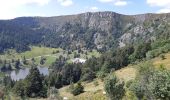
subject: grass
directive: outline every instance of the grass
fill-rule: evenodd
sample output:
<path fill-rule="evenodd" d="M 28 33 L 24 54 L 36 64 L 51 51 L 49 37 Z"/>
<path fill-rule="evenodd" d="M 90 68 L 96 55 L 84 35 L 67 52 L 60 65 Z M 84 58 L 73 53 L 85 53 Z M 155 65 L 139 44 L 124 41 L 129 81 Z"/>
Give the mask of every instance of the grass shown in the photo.
<path fill-rule="evenodd" d="M 15 50 L 10 50 L 6 51 L 6 53 L 2 55 L 0 55 L 0 59 L 9 61 L 13 59 L 17 60 L 18 59 L 23 59 L 24 57 L 28 60 L 31 61 L 32 58 L 36 59 L 35 60 L 35 64 L 38 64 L 39 65 L 41 57 L 41 56 L 46 58 L 45 64 L 42 66 L 50 66 L 56 59 L 57 58 L 61 55 L 62 55 L 62 56 L 67 58 L 67 57 L 71 58 L 66 62 L 71 63 L 72 61 L 70 60 L 74 58 L 74 52 L 78 52 L 77 53 L 79 52 L 76 50 L 74 51 L 70 54 L 67 53 L 67 52 L 60 48 L 56 48 L 40 47 L 32 46 L 30 51 L 28 51 L 21 53 L 16 53 Z M 83 53 L 82 55 L 80 52 L 80 58 L 85 58 L 83 59 L 89 58 L 93 57 L 91 56 L 99 57 L 101 54 L 95 50 L 92 50 L 90 53 L 88 50 L 87 55 Z M 58 53 L 53 54 L 53 52 L 55 52 L 58 51 Z"/>
<path fill-rule="evenodd" d="M 4 77 L 6 75 L 2 72 L 0 72 L 0 77 Z"/>
<path fill-rule="evenodd" d="M 85 82 L 81 84 L 84 86 L 84 93 L 81 94 L 77 96 L 73 96 L 68 90 L 69 86 L 64 87 L 60 89 L 59 90 L 60 95 L 63 97 L 68 97 L 69 99 L 70 100 L 106 100 L 106 97 L 103 93 L 104 89 L 103 88 L 103 82 L 100 80 L 96 80 L 94 81 L 98 81 L 99 85 L 95 86 L 93 82 L 87 83 Z M 97 98 L 102 98 L 100 99 Z"/>
<path fill-rule="evenodd" d="M 165 65 L 163 66 L 169 70 L 170 70 L 170 53 L 165 53 L 167 54 L 163 54 L 165 55 L 165 59 L 163 61 L 161 57 L 158 57 L 152 60 L 154 66 L 158 67 L 157 68 L 161 66 L 161 65 Z"/>
<path fill-rule="evenodd" d="M 95 81 L 97 80 L 99 84 L 98 86 L 94 86 L 94 81 L 89 83 L 82 83 L 85 89 L 85 92 L 77 96 L 74 96 L 68 92 L 67 91 L 68 86 L 66 87 L 61 88 L 59 91 L 60 95 L 63 97 L 68 97 L 69 99 L 70 100 L 107 100 L 106 95 L 103 94 L 104 89 L 102 88 L 104 88 L 103 84 L 104 84 L 101 80 L 97 79 Z M 115 71 L 116 76 L 121 80 L 123 80 L 125 83 L 129 81 L 130 80 L 131 80 L 135 79 L 136 75 L 137 69 L 136 69 L 138 65 L 130 65 L 126 67 L 119 70 Z M 157 68 L 161 67 L 160 66 L 160 65 L 164 65 L 169 71 L 170 69 L 170 53 L 165 53 L 167 54 L 163 54 L 165 55 L 165 59 L 161 60 L 163 59 L 161 57 L 157 57 L 149 61 L 153 62 L 153 65 Z M 144 63 L 145 62 L 142 62 L 138 64 Z M 124 99 L 126 100 L 128 98 Z"/>
<path fill-rule="evenodd" d="M 37 47 L 33 46 L 33 48 L 32 46 L 30 51 L 27 51 L 23 53 L 17 53 L 13 50 L 9 50 L 11 51 L 8 53 L 3 54 L 5 55 L 0 55 L 1 59 L 19 59 L 24 57 L 24 55 L 26 59 L 28 59 L 40 56 L 44 55 L 48 55 L 53 53 L 53 51 L 58 51 L 56 50 L 62 51 L 62 49 L 58 48 L 53 48 L 41 47 Z"/>
<path fill-rule="evenodd" d="M 69 99 L 70 100 L 107 100 L 106 95 L 103 94 L 104 90 L 104 83 L 99 79 L 95 79 L 94 81 L 89 83 L 83 82 L 82 85 L 84 86 L 84 90 L 85 92 L 77 96 L 74 96 L 68 92 L 68 88 L 69 86 L 64 87 L 60 89 L 59 90 L 60 95 L 63 97 L 68 97 Z M 134 67 L 130 66 L 128 66 L 128 67 L 120 69 L 121 70 L 118 70 L 115 72 L 119 79 L 122 80 L 126 82 L 130 80 L 135 79 L 136 75 L 136 69 Z M 96 87 L 94 84 L 94 83 L 96 80 L 98 84 Z"/>
<path fill-rule="evenodd" d="M 127 68 L 123 68 L 115 72 L 117 77 L 121 80 L 125 81 L 126 82 L 130 80 L 131 80 L 135 79 L 136 75 L 136 71 L 138 71 L 133 67 L 125 67 Z"/>

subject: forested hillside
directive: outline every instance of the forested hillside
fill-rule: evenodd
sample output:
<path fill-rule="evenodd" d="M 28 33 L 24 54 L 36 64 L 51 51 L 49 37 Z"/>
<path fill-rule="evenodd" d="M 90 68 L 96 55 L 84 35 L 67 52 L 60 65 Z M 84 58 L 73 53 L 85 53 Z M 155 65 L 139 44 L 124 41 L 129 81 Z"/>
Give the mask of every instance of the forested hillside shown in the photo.
<path fill-rule="evenodd" d="M 157 39 L 166 39 L 170 34 L 169 26 L 170 18 L 170 14 L 154 14 L 132 15 L 123 15 L 112 12 L 98 12 L 94 13 L 86 13 L 75 15 L 64 16 L 50 17 L 25 17 L 17 18 L 10 20 L 0 20 L 0 52 L 2 53 L 5 49 L 15 48 L 17 52 L 22 52 L 30 49 L 28 45 L 41 45 L 49 47 L 60 47 L 67 50 L 74 50 L 82 48 L 87 49 L 97 49 L 100 51 L 109 50 L 107 49 L 118 47 L 122 47 L 128 44 L 134 44 L 151 41 L 155 41 Z"/>

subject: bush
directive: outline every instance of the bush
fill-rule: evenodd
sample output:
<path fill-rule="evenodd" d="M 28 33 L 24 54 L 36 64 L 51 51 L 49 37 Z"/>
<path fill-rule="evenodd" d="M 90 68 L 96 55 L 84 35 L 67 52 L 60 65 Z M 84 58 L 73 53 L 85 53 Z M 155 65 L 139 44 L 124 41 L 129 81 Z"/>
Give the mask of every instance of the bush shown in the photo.
<path fill-rule="evenodd" d="M 170 96 L 170 71 L 165 69 L 163 65 L 160 66 L 160 69 L 155 69 L 152 63 L 142 63 L 139 68 L 138 71 L 138 73 L 135 81 L 130 85 L 129 90 L 134 93 L 139 100 L 144 98 L 148 100 L 169 100 Z"/>
<path fill-rule="evenodd" d="M 84 92 L 84 87 L 80 84 L 82 83 L 77 83 L 77 85 L 75 86 L 71 92 L 74 96 L 78 95 Z"/>
<path fill-rule="evenodd" d="M 89 69 L 88 69 L 84 71 L 82 76 L 81 79 L 82 81 L 86 81 L 90 82 L 93 81 L 94 78 L 96 78 L 96 76 L 94 72 Z"/>
<path fill-rule="evenodd" d="M 106 78 L 104 87 L 106 92 L 106 93 L 110 100 L 121 100 L 123 97 L 125 93 L 124 84 L 124 82 L 120 82 L 118 78 L 117 79 L 116 75 L 110 75 Z"/>
<path fill-rule="evenodd" d="M 159 70 L 161 71 L 156 71 L 153 76 L 150 80 L 150 84 L 149 85 L 151 88 L 151 90 L 155 98 L 159 100 L 169 100 L 170 96 L 170 71 L 166 70 Z"/>
<path fill-rule="evenodd" d="M 162 55 L 160 56 L 162 60 L 166 59 L 165 56 L 166 55 Z"/>
<path fill-rule="evenodd" d="M 94 86 L 98 86 L 99 84 L 97 80 L 93 82 Z"/>
<path fill-rule="evenodd" d="M 146 87 L 141 86 L 143 85 L 139 83 L 141 82 L 136 82 L 138 81 L 134 82 L 130 85 L 129 90 L 133 92 L 135 94 L 139 100 L 143 98 L 145 93 L 145 89 L 144 88 Z"/>

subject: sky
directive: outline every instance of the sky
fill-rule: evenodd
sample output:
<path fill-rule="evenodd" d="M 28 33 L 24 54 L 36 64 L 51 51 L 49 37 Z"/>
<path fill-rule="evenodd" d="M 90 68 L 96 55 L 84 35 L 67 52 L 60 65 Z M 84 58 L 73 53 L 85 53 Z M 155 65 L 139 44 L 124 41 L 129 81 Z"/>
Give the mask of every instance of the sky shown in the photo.
<path fill-rule="evenodd" d="M 166 13 L 170 12 L 170 0 L 0 0 L 0 19 L 12 19 L 17 17 L 30 16 L 41 16 L 46 17 L 53 16 L 68 15 L 81 13 L 88 12 L 107 11 L 111 11 L 116 12 L 122 14 L 131 15 L 147 13 Z"/>

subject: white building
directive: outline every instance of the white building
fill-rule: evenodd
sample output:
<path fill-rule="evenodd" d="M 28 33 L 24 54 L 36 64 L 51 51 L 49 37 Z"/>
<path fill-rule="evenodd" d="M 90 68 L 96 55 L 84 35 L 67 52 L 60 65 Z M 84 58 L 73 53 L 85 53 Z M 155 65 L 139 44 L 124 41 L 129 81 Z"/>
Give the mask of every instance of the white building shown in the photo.
<path fill-rule="evenodd" d="M 74 63 L 85 63 L 86 61 L 86 59 L 78 58 L 76 58 L 71 61 Z"/>

